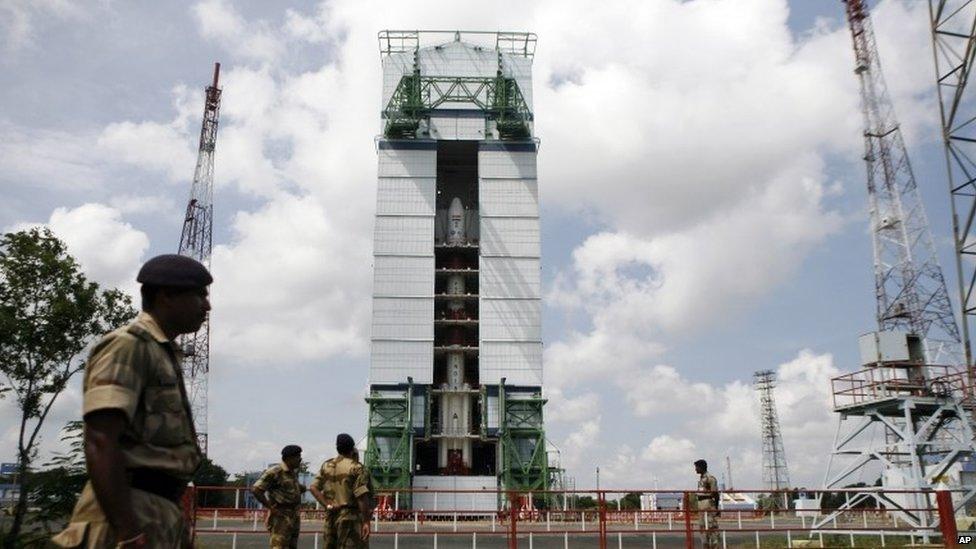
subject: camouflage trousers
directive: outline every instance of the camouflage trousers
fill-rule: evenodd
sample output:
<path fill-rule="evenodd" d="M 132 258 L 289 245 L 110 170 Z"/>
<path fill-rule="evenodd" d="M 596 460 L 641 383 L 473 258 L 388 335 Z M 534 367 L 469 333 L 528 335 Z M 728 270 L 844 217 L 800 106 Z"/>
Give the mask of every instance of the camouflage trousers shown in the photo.
<path fill-rule="evenodd" d="M 361 535 L 362 519 L 358 510 L 346 508 L 331 509 L 326 512 L 324 528 L 324 549 L 357 549 L 368 548 L 369 544 L 367 540 L 362 540 Z"/>
<path fill-rule="evenodd" d="M 707 499 L 697 501 L 698 519 L 698 526 L 702 534 L 703 549 L 716 549 L 719 547 L 718 538 L 718 528 L 716 507 L 713 500 Z"/>
<path fill-rule="evenodd" d="M 169 549 L 179 547 L 189 547 L 181 508 L 171 501 L 151 493 L 135 489 L 131 490 L 132 508 L 141 531 L 147 535 L 148 547 Z M 90 549 L 114 548 L 117 542 L 116 535 L 99 506 L 90 482 L 87 482 L 74 509 L 72 516 L 66 529 L 52 538 L 52 543 L 59 547 L 82 547 Z"/>
<path fill-rule="evenodd" d="M 267 527 L 270 534 L 270 547 L 273 549 L 297 549 L 300 530 L 300 517 L 299 508 L 273 511 L 269 515 Z"/>

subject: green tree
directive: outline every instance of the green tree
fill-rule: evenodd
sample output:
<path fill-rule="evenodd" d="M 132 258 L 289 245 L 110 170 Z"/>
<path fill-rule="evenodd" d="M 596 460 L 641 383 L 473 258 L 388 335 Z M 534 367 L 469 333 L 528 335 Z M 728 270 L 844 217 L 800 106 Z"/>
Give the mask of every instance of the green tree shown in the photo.
<path fill-rule="evenodd" d="M 202 462 L 193 479 L 194 486 L 199 487 L 222 487 L 226 485 L 229 476 L 226 470 L 212 461 L 209 457 L 205 457 Z M 213 490 L 200 490 L 197 494 L 197 505 L 203 507 L 209 507 L 226 506 L 229 500 L 232 502 L 233 495 L 227 491 Z"/>
<path fill-rule="evenodd" d="M 29 473 L 27 481 L 30 505 L 37 510 L 32 519 L 42 528 L 42 539 L 25 541 L 41 541 L 49 536 L 51 524 L 60 527 L 63 523 L 63 519 L 69 516 L 88 478 L 85 463 L 83 440 L 83 421 L 77 420 L 68 423 L 62 430 L 61 441 L 68 446 L 68 451 L 55 453 L 43 470 Z"/>
<path fill-rule="evenodd" d="M 621 509 L 628 510 L 639 510 L 641 507 L 640 493 L 628 493 L 622 497 L 620 501 Z"/>
<path fill-rule="evenodd" d="M 72 376 L 82 369 L 84 364 L 79 355 L 95 337 L 124 323 L 135 315 L 130 298 L 119 290 L 101 290 L 97 284 L 87 280 L 76 261 L 67 252 L 66 246 L 47 229 L 32 228 L 24 231 L 7 233 L 0 237 L 0 374 L 0 392 L 12 394 L 20 410 L 17 457 L 20 472 L 20 493 L 11 527 L 4 539 L 4 547 L 14 548 L 22 528 L 30 489 L 23 483 L 37 452 L 38 436 L 50 410 Z"/>

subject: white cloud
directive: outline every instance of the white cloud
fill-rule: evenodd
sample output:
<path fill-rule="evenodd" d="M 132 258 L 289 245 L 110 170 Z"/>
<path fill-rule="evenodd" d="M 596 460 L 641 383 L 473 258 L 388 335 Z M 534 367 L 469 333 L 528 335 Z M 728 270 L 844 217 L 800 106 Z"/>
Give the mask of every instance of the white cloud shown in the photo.
<path fill-rule="evenodd" d="M 577 429 L 565 438 L 561 447 L 561 463 L 563 467 L 570 469 L 577 469 L 585 464 L 585 460 L 597 446 L 601 429 L 601 416 L 597 415 L 596 417 L 580 423 Z"/>
<path fill-rule="evenodd" d="M 35 45 L 35 26 L 37 18 L 76 19 L 85 19 L 87 15 L 86 10 L 76 3 L 69 0 L 6 0 L 0 3 L 0 34 L 3 38 L 1 51 L 5 60 L 11 60 L 24 49 Z"/>
<path fill-rule="evenodd" d="M 244 19 L 231 4 L 224 0 L 206 0 L 193 6 L 192 11 L 203 36 L 215 40 L 223 46 L 246 60 L 271 61 L 283 53 L 283 46 L 274 30 L 265 22 L 250 22 Z"/>
<path fill-rule="evenodd" d="M 656 464 L 656 463 L 673 464 L 679 463 L 685 466 L 697 459 L 696 447 L 695 443 L 686 438 L 675 438 L 669 435 L 661 435 L 652 439 L 649 444 L 645 447 L 641 453 L 641 459 Z"/>
<path fill-rule="evenodd" d="M 546 388 L 547 403 L 545 409 L 545 417 L 548 424 L 563 423 L 569 423 L 574 424 L 590 418 L 600 409 L 600 396 L 594 392 L 588 392 L 573 398 L 567 398 L 559 387 Z"/>
<path fill-rule="evenodd" d="M 369 290 L 370 240 L 347 234 L 332 212 L 309 196 L 280 195 L 256 213 L 239 212 L 234 221 L 234 243 L 215 247 L 213 258 L 214 347 L 219 352 L 243 361 L 280 361 L 292 359 L 323 359 L 340 354 L 360 355 L 364 353 L 369 310 Z"/>
<path fill-rule="evenodd" d="M 15 231 L 32 226 L 47 225 L 56 236 L 65 242 L 69 253 L 78 261 L 85 275 L 106 288 L 118 288 L 126 291 L 134 297 L 138 295 L 135 278 L 149 244 L 148 236 L 123 220 L 121 214 L 117 209 L 98 203 L 87 203 L 72 209 L 62 207 L 54 210 L 46 224 L 20 223 L 6 230 Z"/>
<path fill-rule="evenodd" d="M 146 121 L 135 122 L 127 121 L 112 123 L 105 127 L 99 136 L 97 142 L 99 153 L 136 166 L 145 170 L 163 172 L 171 182 L 185 182 L 191 179 L 196 158 L 196 153 L 189 130 L 192 121 L 199 124 L 199 114 L 190 106 L 202 104 L 202 94 L 190 93 L 184 84 L 173 87 L 173 105 L 176 110 L 176 115 L 173 121 L 169 123 Z"/>
<path fill-rule="evenodd" d="M 725 476 L 725 456 L 730 457 L 735 485 L 746 488 L 761 487 L 761 444 L 759 399 L 753 386 L 739 381 L 715 385 L 695 382 L 677 374 L 673 369 L 660 366 L 642 375 L 647 381 L 630 388 L 631 396 L 642 402 L 655 402 L 644 408 L 651 420 L 669 420 L 667 433 L 654 435 L 640 453 L 622 461 L 629 464 L 626 469 L 616 470 L 612 464 L 618 461 L 614 455 L 591 453 L 589 457 L 608 463 L 609 478 L 619 478 L 622 486 L 629 479 L 662 478 L 671 481 L 670 486 L 680 486 L 685 480 L 693 484 L 691 464 L 698 459 L 707 459 L 713 474 L 719 477 Z M 774 393 L 790 475 L 794 485 L 815 485 L 823 475 L 837 419 L 830 402 L 830 379 L 840 374 L 830 354 L 817 354 L 804 349 L 793 359 L 776 367 L 777 385 Z"/>
<path fill-rule="evenodd" d="M 4 179 L 10 180 L 12 184 L 60 189 L 94 189 L 101 183 L 104 163 L 98 160 L 99 156 L 92 145 L 96 138 L 87 134 L 76 134 L 62 131 L 20 127 L 0 119 L 0 164 L 4 169 Z"/>

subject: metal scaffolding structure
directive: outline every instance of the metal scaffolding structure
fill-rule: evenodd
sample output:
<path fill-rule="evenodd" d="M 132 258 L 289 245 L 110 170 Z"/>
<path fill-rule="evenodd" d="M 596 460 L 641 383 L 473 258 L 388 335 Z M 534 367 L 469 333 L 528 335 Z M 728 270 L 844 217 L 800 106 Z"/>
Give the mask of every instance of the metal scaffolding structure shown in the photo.
<path fill-rule="evenodd" d="M 503 413 L 499 434 L 503 456 L 500 474 L 505 488 L 531 491 L 547 489 L 550 475 L 543 420 L 543 408 L 546 401 L 538 391 L 518 391 L 503 384 L 500 387 L 499 403 Z"/>
<path fill-rule="evenodd" d="M 789 476 L 785 452 L 774 396 L 774 389 L 776 385 L 776 373 L 770 370 L 755 371 L 754 378 L 754 385 L 760 400 L 761 429 L 763 452 L 762 461 L 764 486 L 771 491 L 778 491 L 787 489 L 790 485 Z"/>
<path fill-rule="evenodd" d="M 959 511 L 971 501 L 976 490 L 962 473 L 962 465 L 974 457 L 972 405 L 966 374 L 957 368 L 965 362 L 960 337 L 912 169 L 883 76 L 869 14 L 863 0 L 844 0 L 855 53 L 855 72 L 859 78 L 864 119 L 865 157 L 874 254 L 878 331 L 860 337 L 861 363 L 866 369 L 832 379 L 834 409 L 839 415 L 838 427 L 824 479 L 824 490 L 855 486 L 863 487 L 836 510 L 817 519 L 815 527 L 824 526 L 845 512 L 869 500 L 894 511 L 906 523 L 923 531 L 937 522 L 937 518 L 923 509 L 931 502 L 924 492 L 947 486 L 960 490 L 953 494 L 953 507 Z M 890 490 L 917 490 L 914 494 L 894 493 Z"/>
<path fill-rule="evenodd" d="M 212 248 L 214 152 L 218 125 L 221 90 L 218 86 L 220 63 L 215 63 L 213 81 L 207 88 L 199 144 L 198 156 L 190 195 L 183 224 L 178 253 L 195 259 L 209 268 Z M 177 343 L 184 353 L 182 366 L 199 444 L 206 455 L 208 444 L 208 403 L 209 349 L 210 324 L 208 317 L 197 333 L 180 336 Z"/>
<path fill-rule="evenodd" d="M 876 315 L 879 329 L 883 331 L 899 331 L 916 334 L 923 338 L 928 364 L 960 365 L 964 359 L 960 347 L 961 340 L 928 225 L 928 221 L 882 72 L 875 38 L 867 9 L 863 0 L 846 0 L 845 4 L 855 55 L 855 72 L 860 82 L 862 111 L 864 118 L 864 140 L 870 220 L 874 256 Z"/>
<path fill-rule="evenodd" d="M 929 0 L 929 9 L 942 131 L 951 204 L 959 295 L 962 313 L 961 323 L 964 355 L 970 387 L 974 382 L 973 359 L 970 338 L 970 325 L 976 312 L 976 262 L 972 261 L 976 253 L 976 146 L 976 97 L 970 78 L 976 53 L 976 4 L 969 0 Z"/>

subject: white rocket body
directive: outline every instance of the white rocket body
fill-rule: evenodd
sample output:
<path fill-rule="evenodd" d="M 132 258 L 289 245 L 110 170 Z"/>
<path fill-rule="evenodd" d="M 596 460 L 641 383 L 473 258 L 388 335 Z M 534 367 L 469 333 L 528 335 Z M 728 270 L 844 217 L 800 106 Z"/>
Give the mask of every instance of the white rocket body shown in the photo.
<path fill-rule="evenodd" d="M 446 382 L 443 388 L 447 391 L 441 394 L 440 419 L 443 436 L 439 446 L 439 467 L 446 468 L 449 463 L 449 451 L 461 451 L 463 466 L 471 467 L 471 440 L 468 436 L 471 432 L 472 399 L 465 391 L 469 387 L 464 381 L 464 352 L 450 352 L 446 357 Z M 454 197 L 448 208 L 447 244 L 457 246 L 467 244 L 466 225 L 466 213 L 459 197 Z M 446 292 L 449 295 L 463 296 L 466 292 L 464 275 L 457 274 L 448 277 Z M 449 318 L 460 319 L 464 317 L 464 299 L 448 300 L 447 308 Z"/>
<path fill-rule="evenodd" d="M 466 224 L 466 213 L 459 197 L 454 197 L 451 202 L 448 209 L 448 220 L 447 245 L 462 245 L 466 243 L 466 232 L 465 228 Z"/>

